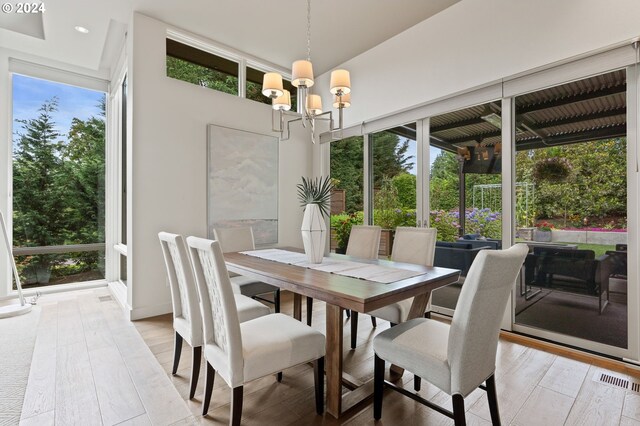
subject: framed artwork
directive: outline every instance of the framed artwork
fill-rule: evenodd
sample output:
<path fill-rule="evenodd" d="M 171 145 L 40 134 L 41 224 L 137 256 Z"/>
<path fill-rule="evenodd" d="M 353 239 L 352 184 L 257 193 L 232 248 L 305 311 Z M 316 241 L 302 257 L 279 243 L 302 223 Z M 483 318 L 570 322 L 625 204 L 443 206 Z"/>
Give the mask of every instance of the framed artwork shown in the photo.
<path fill-rule="evenodd" d="M 276 245 L 278 241 L 278 138 L 271 136 L 209 124 L 207 131 L 207 150 L 208 162 L 207 205 L 208 235 L 212 237 L 214 228 L 244 227 L 251 226 L 253 230 L 256 246 Z"/>

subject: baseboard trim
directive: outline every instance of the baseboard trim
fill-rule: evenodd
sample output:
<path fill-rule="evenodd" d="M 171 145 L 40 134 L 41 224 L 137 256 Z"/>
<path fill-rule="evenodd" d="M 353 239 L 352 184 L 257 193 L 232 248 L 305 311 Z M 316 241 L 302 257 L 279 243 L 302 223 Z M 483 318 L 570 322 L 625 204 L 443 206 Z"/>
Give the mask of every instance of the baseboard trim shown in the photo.
<path fill-rule="evenodd" d="M 113 281 L 108 283 L 108 287 L 113 297 L 121 307 L 124 311 L 131 312 L 131 307 L 128 303 L 127 288 L 122 282 L 118 281 Z"/>
<path fill-rule="evenodd" d="M 507 331 L 500 331 L 500 338 L 504 340 L 541 350 L 550 353 L 586 363 L 635 377 L 640 378 L 640 366 L 632 363 L 595 354 L 553 343 L 516 333 Z"/>
<path fill-rule="evenodd" d="M 173 311 L 171 302 L 167 303 L 153 306 L 148 306 L 137 308 L 132 308 L 130 311 L 130 320 L 133 321 L 147 318 L 162 315 L 169 313 Z"/>

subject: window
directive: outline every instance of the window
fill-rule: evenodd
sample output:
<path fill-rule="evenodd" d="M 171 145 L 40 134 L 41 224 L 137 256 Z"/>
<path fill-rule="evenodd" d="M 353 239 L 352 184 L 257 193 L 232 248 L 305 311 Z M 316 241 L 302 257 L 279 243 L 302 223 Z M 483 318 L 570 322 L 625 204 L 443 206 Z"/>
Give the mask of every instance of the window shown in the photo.
<path fill-rule="evenodd" d="M 48 285 L 104 279 L 105 245 L 105 93 L 15 74 L 12 78 L 13 90 L 13 235 L 14 253 L 21 279 L 25 287 Z"/>
<path fill-rule="evenodd" d="M 262 94 L 262 83 L 265 72 L 250 67 L 246 67 L 246 98 L 271 105 L 272 100 Z M 297 88 L 292 85 L 290 81 L 283 79 L 283 85 L 284 89 L 289 91 L 291 95 L 291 111 L 297 111 Z"/>
<path fill-rule="evenodd" d="M 239 64 L 233 61 L 178 42 L 167 38 L 166 43 L 166 70 L 167 76 L 173 78 L 234 95 L 238 95 L 238 76 Z"/>
<path fill-rule="evenodd" d="M 372 151 L 373 207 L 373 224 L 381 226 L 383 230 L 380 245 L 380 256 L 391 256 L 394 229 L 399 226 L 416 226 L 416 152 L 417 148 L 416 139 L 416 127 L 415 122 L 376 133 L 370 135 Z"/>
<path fill-rule="evenodd" d="M 355 224 L 364 224 L 364 138 L 360 136 L 355 136 L 330 143 L 330 174 L 335 187 L 331 196 L 331 249 L 341 253 L 345 253 L 351 226 Z"/>

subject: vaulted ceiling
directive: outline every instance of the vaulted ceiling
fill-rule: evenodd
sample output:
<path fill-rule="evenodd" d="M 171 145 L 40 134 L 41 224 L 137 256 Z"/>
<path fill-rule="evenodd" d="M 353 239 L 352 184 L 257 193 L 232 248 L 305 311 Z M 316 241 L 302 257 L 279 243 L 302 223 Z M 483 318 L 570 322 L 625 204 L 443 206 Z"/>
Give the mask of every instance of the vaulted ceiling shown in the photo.
<path fill-rule="evenodd" d="M 40 15 L 0 14 L 0 46 L 90 69 L 108 68 L 119 51 L 132 14 L 136 11 L 286 68 L 295 60 L 306 56 L 306 0 L 245 0 L 239 1 L 181 0 L 57 0 L 45 3 L 46 11 Z M 311 53 L 316 75 L 322 73 L 396 35 L 458 2 L 460 0 L 313 0 L 311 7 Z M 74 26 L 83 26 L 91 31 L 87 34 L 81 34 L 74 30 Z"/>

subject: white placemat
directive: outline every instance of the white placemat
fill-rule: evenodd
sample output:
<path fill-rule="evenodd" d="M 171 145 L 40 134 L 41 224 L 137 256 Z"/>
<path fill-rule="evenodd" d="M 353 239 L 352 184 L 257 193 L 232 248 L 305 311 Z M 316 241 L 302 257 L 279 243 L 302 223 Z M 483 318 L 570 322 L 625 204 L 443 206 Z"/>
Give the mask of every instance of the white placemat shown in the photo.
<path fill-rule="evenodd" d="M 281 263 L 285 263 L 329 273 L 382 283 L 389 283 L 417 276 L 422 274 L 422 272 L 378 265 L 361 263 L 348 260 L 339 259 L 324 257 L 321 264 L 315 264 L 309 263 L 306 255 L 302 253 L 298 253 L 279 249 L 266 249 L 262 250 L 254 250 L 240 252 L 243 254 Z"/>

